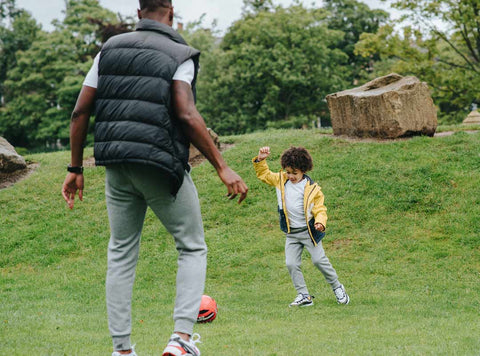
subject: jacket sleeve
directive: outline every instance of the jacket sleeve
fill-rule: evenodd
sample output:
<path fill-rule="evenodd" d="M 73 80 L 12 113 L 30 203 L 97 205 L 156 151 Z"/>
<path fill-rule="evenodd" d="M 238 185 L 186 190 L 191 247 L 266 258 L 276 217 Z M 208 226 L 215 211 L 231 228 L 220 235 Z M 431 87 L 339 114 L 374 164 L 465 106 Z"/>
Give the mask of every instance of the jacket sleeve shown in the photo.
<path fill-rule="evenodd" d="M 254 162 L 257 158 L 257 156 L 252 159 L 252 161 L 256 174 L 257 178 L 261 180 L 263 182 L 272 186 L 278 187 L 280 183 L 280 173 L 273 173 L 269 168 L 267 163 L 265 159 L 259 162 Z"/>
<path fill-rule="evenodd" d="M 324 204 L 324 196 L 322 192 L 320 187 L 316 187 L 318 188 L 315 188 L 314 203 L 312 210 L 312 213 L 315 219 L 315 223 L 320 223 L 325 227 L 326 227 L 327 217 L 327 209 L 325 205 Z"/>

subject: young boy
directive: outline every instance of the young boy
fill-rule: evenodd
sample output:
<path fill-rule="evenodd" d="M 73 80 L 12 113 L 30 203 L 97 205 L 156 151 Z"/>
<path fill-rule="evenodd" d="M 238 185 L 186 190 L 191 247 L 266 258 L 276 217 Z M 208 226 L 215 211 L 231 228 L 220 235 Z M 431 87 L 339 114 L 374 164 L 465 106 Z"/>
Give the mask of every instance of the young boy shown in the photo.
<path fill-rule="evenodd" d="M 292 147 L 284 152 L 281 157 L 281 165 L 284 170 L 279 173 L 274 173 L 270 171 L 265 159 L 270 155 L 270 147 L 261 147 L 257 157 L 253 157 L 253 165 L 257 176 L 261 181 L 276 187 L 280 220 L 280 229 L 286 233 L 285 255 L 287 267 L 298 295 L 289 306 L 313 306 L 313 298 L 309 293 L 301 269 L 301 261 L 303 249 L 307 248 L 313 263 L 322 273 L 332 288 L 339 304 L 348 304 L 350 300 L 343 285 L 339 282 L 337 274 L 325 254 L 321 241 L 324 236 L 327 218 L 324 197 L 320 187 L 305 173 L 313 168 L 312 157 L 306 149 L 301 147 Z"/>

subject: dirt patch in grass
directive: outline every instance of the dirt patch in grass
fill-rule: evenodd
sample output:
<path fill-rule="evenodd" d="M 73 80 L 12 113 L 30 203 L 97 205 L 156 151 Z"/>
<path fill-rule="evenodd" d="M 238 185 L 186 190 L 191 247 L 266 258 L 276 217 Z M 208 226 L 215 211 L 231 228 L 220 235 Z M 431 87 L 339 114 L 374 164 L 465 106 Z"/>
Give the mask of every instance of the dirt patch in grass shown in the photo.
<path fill-rule="evenodd" d="M 27 168 L 13 172 L 10 173 L 0 172 L 0 189 L 3 189 L 9 187 L 22 180 L 25 179 L 39 167 L 39 163 L 28 163 Z"/>

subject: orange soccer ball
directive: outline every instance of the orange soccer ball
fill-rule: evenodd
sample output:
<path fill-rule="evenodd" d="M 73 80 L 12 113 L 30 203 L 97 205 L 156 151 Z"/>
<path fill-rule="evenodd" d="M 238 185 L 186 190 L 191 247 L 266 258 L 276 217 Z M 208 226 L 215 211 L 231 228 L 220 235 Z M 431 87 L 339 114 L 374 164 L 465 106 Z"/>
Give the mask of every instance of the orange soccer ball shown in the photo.
<path fill-rule="evenodd" d="M 197 319 L 198 324 L 199 323 L 204 323 L 211 322 L 216 318 L 217 314 L 217 304 L 215 300 L 209 296 L 207 295 L 203 295 L 201 301 L 199 312 Z"/>

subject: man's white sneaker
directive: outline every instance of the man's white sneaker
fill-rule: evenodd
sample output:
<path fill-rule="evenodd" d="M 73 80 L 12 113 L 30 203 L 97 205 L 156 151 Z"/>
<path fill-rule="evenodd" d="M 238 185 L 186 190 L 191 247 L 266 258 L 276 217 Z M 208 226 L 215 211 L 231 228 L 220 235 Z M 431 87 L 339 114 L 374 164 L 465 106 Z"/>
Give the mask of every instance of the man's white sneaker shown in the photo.
<path fill-rule="evenodd" d="M 344 286 L 343 285 L 339 285 L 341 286 L 333 290 L 336 297 L 338 303 L 341 304 L 349 304 L 350 299 L 348 295 L 345 290 Z"/>
<path fill-rule="evenodd" d="M 121 354 L 120 352 L 116 351 L 115 350 L 112 354 L 112 356 L 137 356 L 137 355 L 134 350 L 135 345 L 132 345 L 132 349 L 131 349 L 132 351 L 128 354 Z"/>
<path fill-rule="evenodd" d="M 195 343 L 201 343 L 200 339 L 200 335 L 196 333 L 192 335 L 191 339 L 188 342 L 182 339 L 178 334 L 174 333 L 171 337 L 166 347 L 163 352 L 162 356 L 200 356 L 200 350 L 196 347 Z"/>
<path fill-rule="evenodd" d="M 313 305 L 313 296 L 306 294 L 299 293 L 296 297 L 295 300 L 291 303 L 290 303 L 289 307 L 300 306 L 309 306 Z"/>

